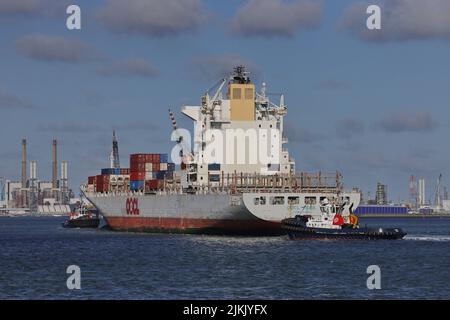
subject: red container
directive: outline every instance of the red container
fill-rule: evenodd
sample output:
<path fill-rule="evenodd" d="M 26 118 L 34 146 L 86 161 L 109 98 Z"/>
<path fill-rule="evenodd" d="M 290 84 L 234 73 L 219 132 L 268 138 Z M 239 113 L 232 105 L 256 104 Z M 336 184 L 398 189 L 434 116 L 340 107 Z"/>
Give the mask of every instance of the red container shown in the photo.
<path fill-rule="evenodd" d="M 130 173 L 130 169 L 128 168 L 122 168 L 120 169 L 121 175 L 129 175 Z"/>
<path fill-rule="evenodd" d="M 130 163 L 130 172 L 134 172 L 145 171 L 145 162 L 134 162 Z"/>
<path fill-rule="evenodd" d="M 154 179 L 150 180 L 146 180 L 145 183 L 145 190 L 157 190 L 159 185 L 158 182 L 158 180 Z"/>
<path fill-rule="evenodd" d="M 97 175 L 96 178 L 96 191 L 99 192 L 105 192 L 109 191 L 109 182 L 110 176 L 108 175 Z"/>
<path fill-rule="evenodd" d="M 145 164 L 147 154 L 131 154 L 130 157 L 130 163 L 140 163 L 144 162 Z"/>
<path fill-rule="evenodd" d="M 160 163 L 158 162 L 153 162 L 152 169 L 153 172 L 156 172 L 160 170 Z"/>
<path fill-rule="evenodd" d="M 145 170 L 143 171 L 131 171 L 130 176 L 130 180 L 132 181 L 136 181 L 145 180 Z"/>
<path fill-rule="evenodd" d="M 96 183 L 96 176 L 89 176 L 88 179 L 88 184 L 91 185 L 95 185 Z"/>

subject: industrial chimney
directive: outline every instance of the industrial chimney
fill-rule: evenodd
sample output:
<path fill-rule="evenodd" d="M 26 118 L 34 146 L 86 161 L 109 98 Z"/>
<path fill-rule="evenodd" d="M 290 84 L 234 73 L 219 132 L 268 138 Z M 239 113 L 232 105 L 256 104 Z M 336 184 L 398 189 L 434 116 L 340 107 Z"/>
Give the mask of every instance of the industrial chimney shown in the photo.
<path fill-rule="evenodd" d="M 53 140 L 52 149 L 52 188 L 55 189 L 57 188 L 57 140 L 55 139 Z"/>
<path fill-rule="evenodd" d="M 22 188 L 26 188 L 27 175 L 26 166 L 27 156 L 26 151 L 27 153 L 26 146 L 26 139 L 22 139 L 22 153 L 21 172 L 21 180 Z"/>

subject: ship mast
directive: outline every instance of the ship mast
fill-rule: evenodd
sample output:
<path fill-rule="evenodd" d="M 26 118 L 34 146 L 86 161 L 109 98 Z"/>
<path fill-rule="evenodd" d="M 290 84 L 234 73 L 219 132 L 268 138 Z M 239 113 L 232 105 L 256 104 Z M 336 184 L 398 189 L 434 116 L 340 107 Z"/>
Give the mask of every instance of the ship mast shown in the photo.
<path fill-rule="evenodd" d="M 110 168 L 120 168 L 119 152 L 118 147 L 118 142 L 116 138 L 115 131 L 113 131 L 112 148 L 111 153 L 109 158 L 110 160 Z"/>

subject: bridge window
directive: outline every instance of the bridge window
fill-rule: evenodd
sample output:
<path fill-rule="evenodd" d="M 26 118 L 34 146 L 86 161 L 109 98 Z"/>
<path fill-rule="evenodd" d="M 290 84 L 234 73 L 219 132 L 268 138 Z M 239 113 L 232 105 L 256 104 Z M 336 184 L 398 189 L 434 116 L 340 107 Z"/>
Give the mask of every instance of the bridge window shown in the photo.
<path fill-rule="evenodd" d="M 275 197 L 271 197 L 271 204 L 274 205 L 284 205 L 285 201 L 285 200 L 284 196 L 273 196 Z"/>
<path fill-rule="evenodd" d="M 260 196 L 262 197 L 258 197 L 254 198 L 254 204 L 257 205 L 265 205 L 266 203 L 266 197 L 264 196 Z"/>
<path fill-rule="evenodd" d="M 253 100 L 254 99 L 253 94 L 253 89 L 251 88 L 246 88 L 245 91 L 245 99 L 249 100 Z"/>
<path fill-rule="evenodd" d="M 305 197 L 305 204 L 308 205 L 315 205 L 317 202 L 317 198 L 315 197 Z"/>
<path fill-rule="evenodd" d="M 241 89 L 239 88 L 233 88 L 233 99 L 241 99 Z"/>
<path fill-rule="evenodd" d="M 299 197 L 288 197 L 288 204 L 291 205 L 296 205 L 300 203 Z"/>

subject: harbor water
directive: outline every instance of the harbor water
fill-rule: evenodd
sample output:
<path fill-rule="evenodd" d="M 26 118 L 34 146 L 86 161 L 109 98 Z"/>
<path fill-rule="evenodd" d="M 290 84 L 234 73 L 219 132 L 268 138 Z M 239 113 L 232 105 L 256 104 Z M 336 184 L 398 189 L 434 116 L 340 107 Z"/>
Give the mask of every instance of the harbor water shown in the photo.
<path fill-rule="evenodd" d="M 65 219 L 58 217 L 1 217 L 0 222 L 0 299 L 347 299 L 450 299 L 450 218 L 361 219 L 360 225 L 403 228 L 408 234 L 404 241 L 291 241 L 284 237 L 265 237 L 261 238 L 185 235 L 123 233 L 101 230 L 65 229 L 60 225 Z M 367 285 L 367 267 L 375 264 L 381 269 L 381 290 L 368 290 Z M 66 283 L 69 274 L 65 272 L 69 265 L 79 266 L 81 271 L 81 290 L 68 290 Z"/>

